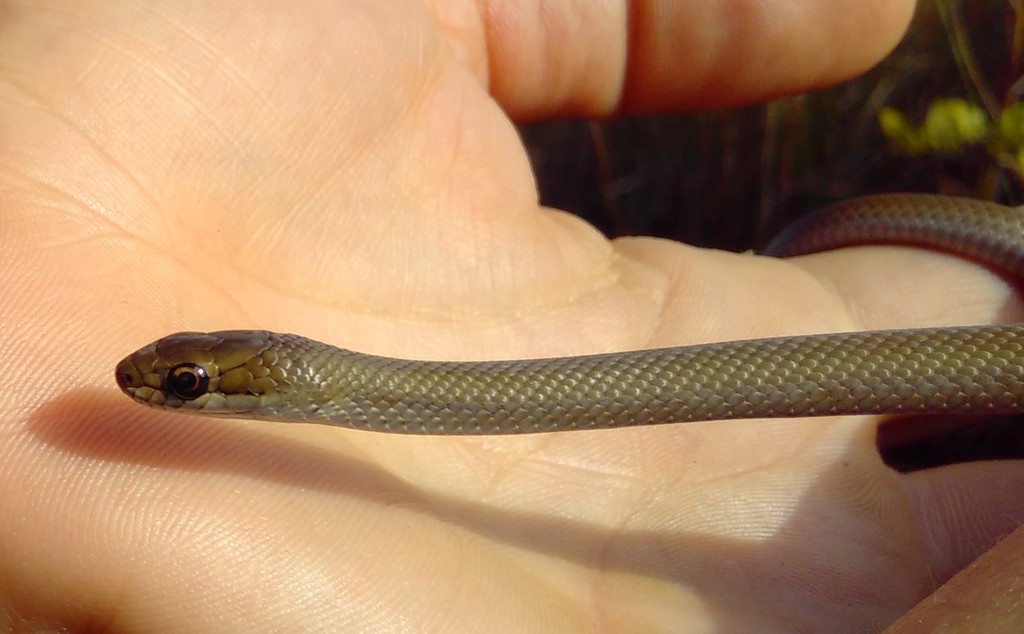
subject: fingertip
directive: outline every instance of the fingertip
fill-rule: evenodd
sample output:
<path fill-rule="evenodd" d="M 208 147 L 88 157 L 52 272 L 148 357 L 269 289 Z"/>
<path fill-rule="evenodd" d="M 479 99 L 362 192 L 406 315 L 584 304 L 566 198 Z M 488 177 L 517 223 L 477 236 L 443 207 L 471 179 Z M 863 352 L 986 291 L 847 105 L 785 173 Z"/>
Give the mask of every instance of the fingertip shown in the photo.
<path fill-rule="evenodd" d="M 896 46 L 910 22 L 914 6 L 913 0 L 856 2 L 852 0 L 764 2 L 744 0 L 726 0 L 716 3 L 687 3 L 686 7 L 639 3 L 633 12 L 627 70 L 620 106 L 623 111 L 648 112 L 679 108 L 705 109 L 735 106 L 838 83 L 870 69 Z"/>

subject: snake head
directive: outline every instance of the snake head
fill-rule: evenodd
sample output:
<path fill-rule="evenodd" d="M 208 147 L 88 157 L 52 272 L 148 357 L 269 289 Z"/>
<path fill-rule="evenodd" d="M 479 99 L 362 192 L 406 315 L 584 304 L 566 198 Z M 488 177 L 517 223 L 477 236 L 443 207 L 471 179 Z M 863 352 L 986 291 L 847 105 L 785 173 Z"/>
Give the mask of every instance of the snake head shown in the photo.
<path fill-rule="evenodd" d="M 197 412 L 228 417 L 243 417 L 275 398 L 278 386 L 284 379 L 283 372 L 275 366 L 276 356 L 270 349 L 268 333 L 257 331 L 224 331 L 211 333 L 183 332 L 170 335 L 141 348 L 119 362 L 115 370 L 116 381 L 121 390 L 136 401 L 155 408 Z"/>

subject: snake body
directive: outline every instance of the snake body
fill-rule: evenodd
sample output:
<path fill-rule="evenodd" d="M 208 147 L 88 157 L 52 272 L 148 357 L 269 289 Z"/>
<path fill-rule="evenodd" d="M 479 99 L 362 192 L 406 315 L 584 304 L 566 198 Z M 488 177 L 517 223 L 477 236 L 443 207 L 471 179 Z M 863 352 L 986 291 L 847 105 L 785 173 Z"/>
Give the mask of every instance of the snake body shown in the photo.
<path fill-rule="evenodd" d="M 346 350 L 295 335 L 249 330 L 172 334 L 142 348 L 119 362 L 115 374 L 119 387 L 138 402 L 160 408 L 225 417 L 326 424 L 377 431 L 426 434 L 515 434 L 724 419 L 869 414 L 1006 413 L 1024 411 L 1024 324 L 796 336 L 583 356 L 508 361 L 434 362 L 388 358 Z M 869 197 L 844 202 L 795 225 L 767 249 L 769 255 L 788 256 L 865 243 L 895 243 L 934 248 L 972 258 L 1018 279 L 1024 279 L 1024 218 L 1018 210 L 993 203 L 939 196 L 901 194 Z"/>

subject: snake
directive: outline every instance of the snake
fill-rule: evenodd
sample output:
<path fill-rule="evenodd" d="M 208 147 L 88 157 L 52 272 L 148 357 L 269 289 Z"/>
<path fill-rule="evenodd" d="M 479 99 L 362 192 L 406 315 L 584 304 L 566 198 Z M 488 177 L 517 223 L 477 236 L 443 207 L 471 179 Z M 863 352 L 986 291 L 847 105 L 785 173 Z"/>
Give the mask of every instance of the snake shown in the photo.
<path fill-rule="evenodd" d="M 117 363 L 114 376 L 120 389 L 139 404 L 182 413 L 294 423 L 314 423 L 381 432 L 446 435 L 513 434 L 618 428 L 657 424 L 724 420 L 882 414 L 1003 414 L 1024 411 L 1024 323 L 801 335 L 564 357 L 492 361 L 430 361 L 384 357 L 340 348 L 297 335 L 255 330 L 175 333 L 144 346 Z M 971 259 L 1015 280 L 1024 280 L 1024 219 L 1020 210 L 992 202 L 930 194 L 883 194 L 843 200 L 793 224 L 762 252 L 766 256 L 787 257 L 865 244 L 890 244 L 933 249 Z"/>

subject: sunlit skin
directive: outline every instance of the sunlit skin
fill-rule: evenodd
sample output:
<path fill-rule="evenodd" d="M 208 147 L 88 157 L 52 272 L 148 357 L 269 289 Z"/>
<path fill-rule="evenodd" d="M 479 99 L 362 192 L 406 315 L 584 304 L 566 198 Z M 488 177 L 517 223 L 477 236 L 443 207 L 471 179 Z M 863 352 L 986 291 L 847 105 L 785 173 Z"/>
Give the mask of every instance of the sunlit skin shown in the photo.
<path fill-rule="evenodd" d="M 0 23 L 0 432 L 0 628 L 147 631 L 462 630 L 485 623 L 490 631 L 820 631 L 838 622 L 848 631 L 875 631 L 899 616 L 1024 518 L 1024 466 L 1010 462 L 961 465 L 901 477 L 881 464 L 874 443 L 877 420 L 864 418 L 724 423 L 496 439 L 406 438 L 313 426 L 185 418 L 133 405 L 114 386 L 113 364 L 137 347 L 173 331 L 257 328 L 295 332 L 350 348 L 403 357 L 462 359 L 565 355 L 806 332 L 1017 320 L 1022 308 L 1005 281 L 972 264 L 934 253 L 868 247 L 781 262 L 640 238 L 609 242 L 587 225 L 557 210 L 539 208 L 531 172 L 510 120 L 725 107 L 840 81 L 866 69 L 894 46 L 911 16 L 910 0 L 714 0 L 673 3 L 329 1 L 7 2 Z"/>

